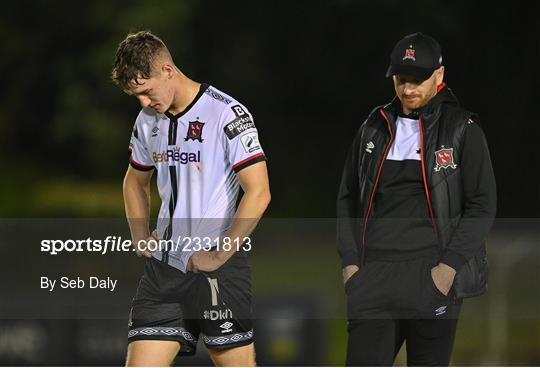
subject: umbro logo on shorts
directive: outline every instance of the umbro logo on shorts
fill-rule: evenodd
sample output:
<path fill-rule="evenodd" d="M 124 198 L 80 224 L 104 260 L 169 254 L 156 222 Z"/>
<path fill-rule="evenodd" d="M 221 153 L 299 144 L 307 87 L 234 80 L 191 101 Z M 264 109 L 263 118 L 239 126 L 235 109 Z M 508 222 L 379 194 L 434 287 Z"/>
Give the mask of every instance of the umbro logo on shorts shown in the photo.
<path fill-rule="evenodd" d="M 220 332 L 225 333 L 233 332 L 231 328 L 233 325 L 234 324 L 229 321 L 228 321 L 218 326 L 223 330 Z"/>

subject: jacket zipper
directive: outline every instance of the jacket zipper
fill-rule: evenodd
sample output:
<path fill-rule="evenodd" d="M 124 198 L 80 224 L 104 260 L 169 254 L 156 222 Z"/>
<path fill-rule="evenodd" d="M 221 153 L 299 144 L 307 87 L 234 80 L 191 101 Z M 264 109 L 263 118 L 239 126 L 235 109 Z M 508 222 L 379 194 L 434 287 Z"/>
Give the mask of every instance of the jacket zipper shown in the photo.
<path fill-rule="evenodd" d="M 424 155 L 425 157 L 424 144 L 423 123 L 422 118 L 419 118 L 420 142 L 420 146 L 422 174 L 423 182 L 427 200 L 429 212 L 433 227 L 438 240 L 439 237 L 436 224 L 433 210 L 431 202 L 430 194 L 427 182 L 426 175 L 425 164 Z"/>
<path fill-rule="evenodd" d="M 433 227 L 439 245 L 441 245 L 441 240 L 437 228 L 436 224 L 433 210 L 431 202 L 430 194 L 427 182 L 424 155 L 425 155 L 424 146 L 423 125 L 422 118 L 419 118 L 420 140 L 421 165 L 422 169 L 422 174 L 425 191 L 428 205 L 428 208 Z M 457 300 L 455 295 L 452 298 L 455 304 Z"/>
<path fill-rule="evenodd" d="M 386 160 L 388 153 L 390 147 L 393 141 L 393 135 L 389 120 L 383 110 L 379 110 L 379 111 L 387 123 L 387 127 L 390 135 L 390 139 L 386 147 L 380 164 L 378 170 L 376 178 L 372 192 L 371 192 L 369 204 L 366 214 L 364 216 L 364 224 L 362 237 L 362 241 L 361 260 L 360 264 L 363 265 L 365 256 L 365 250 L 366 246 L 365 237 L 367 230 L 367 224 L 372 208 L 374 197 L 378 184 L 383 165 Z"/>

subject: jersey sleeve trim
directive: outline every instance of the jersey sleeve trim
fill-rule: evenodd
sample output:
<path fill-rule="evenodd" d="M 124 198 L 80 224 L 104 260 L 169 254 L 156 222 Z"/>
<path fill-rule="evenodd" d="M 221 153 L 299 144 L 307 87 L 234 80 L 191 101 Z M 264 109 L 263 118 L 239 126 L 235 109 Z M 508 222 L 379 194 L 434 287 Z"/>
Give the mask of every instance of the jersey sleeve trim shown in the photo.
<path fill-rule="evenodd" d="M 154 166 L 147 166 L 139 164 L 132 160 L 129 161 L 130 165 L 135 169 L 141 171 L 149 171 L 154 169 Z"/>
<path fill-rule="evenodd" d="M 235 172 L 237 173 L 243 169 L 252 165 L 259 162 L 267 160 L 265 154 L 261 152 L 256 154 L 241 161 L 237 163 L 232 167 Z"/>
<path fill-rule="evenodd" d="M 129 154 L 129 162 L 132 167 L 140 171 L 149 171 L 155 168 L 153 165 L 146 165 L 139 163 L 133 159 L 132 155 L 131 154 L 132 150 L 130 149 L 128 150 Z"/>

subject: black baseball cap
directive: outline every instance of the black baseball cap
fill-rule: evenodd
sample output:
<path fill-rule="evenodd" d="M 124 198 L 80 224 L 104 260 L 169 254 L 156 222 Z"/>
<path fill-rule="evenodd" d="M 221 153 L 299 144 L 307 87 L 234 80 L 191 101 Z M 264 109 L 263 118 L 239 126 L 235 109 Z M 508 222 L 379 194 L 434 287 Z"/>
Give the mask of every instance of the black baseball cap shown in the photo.
<path fill-rule="evenodd" d="M 394 75 L 409 75 L 417 78 L 423 80 L 430 78 L 434 71 L 442 65 L 442 57 L 440 45 L 435 39 L 419 32 L 413 34 L 407 35 L 396 44 L 391 54 L 390 61 L 390 65 L 386 73 L 386 77 L 390 77 Z"/>

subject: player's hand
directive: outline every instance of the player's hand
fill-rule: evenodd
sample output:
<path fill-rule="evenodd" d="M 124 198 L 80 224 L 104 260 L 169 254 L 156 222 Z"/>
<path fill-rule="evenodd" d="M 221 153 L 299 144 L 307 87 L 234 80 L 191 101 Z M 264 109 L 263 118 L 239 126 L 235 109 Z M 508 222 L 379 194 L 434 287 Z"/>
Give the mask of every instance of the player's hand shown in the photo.
<path fill-rule="evenodd" d="M 151 253 L 148 249 L 148 241 L 152 240 L 154 241 L 158 241 L 157 232 L 158 231 L 154 230 L 151 235 L 147 238 L 143 240 L 137 241 L 134 242 L 134 248 L 137 255 L 137 256 L 141 257 L 152 258 L 152 254 Z"/>
<path fill-rule="evenodd" d="M 188 261 L 187 270 L 194 272 L 212 272 L 216 270 L 223 265 L 224 262 L 220 256 L 220 252 L 214 251 L 207 251 L 201 250 L 193 253 Z"/>
<path fill-rule="evenodd" d="M 355 265 L 349 265 L 345 267 L 344 267 L 342 271 L 343 278 L 343 282 L 345 285 L 349 278 L 357 272 L 359 271 L 359 267 Z"/>
<path fill-rule="evenodd" d="M 452 286 L 456 272 L 453 268 L 443 263 L 439 263 L 439 264 L 431 269 L 431 276 L 435 285 L 439 291 L 443 294 L 447 296 Z"/>

